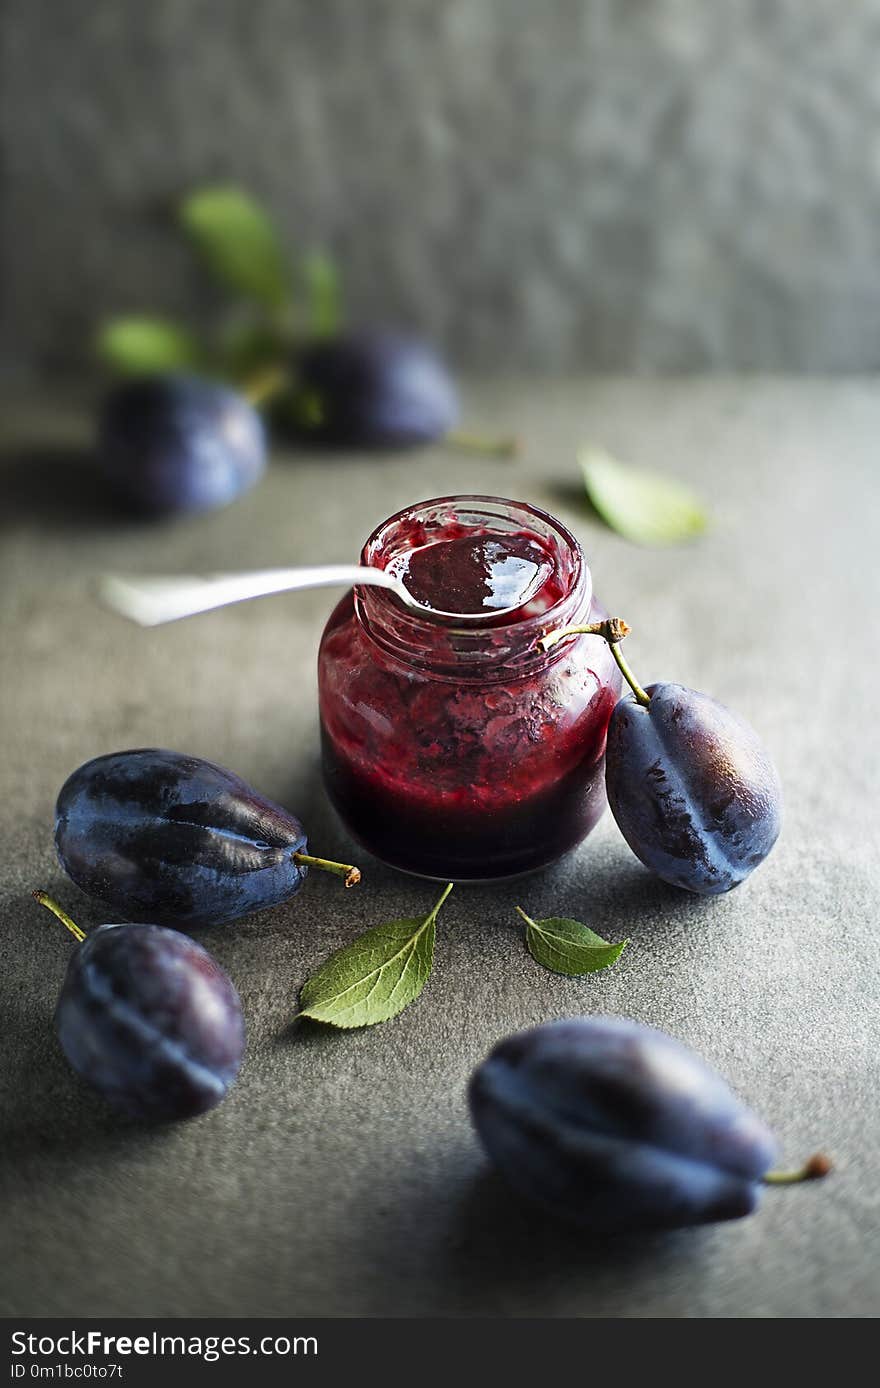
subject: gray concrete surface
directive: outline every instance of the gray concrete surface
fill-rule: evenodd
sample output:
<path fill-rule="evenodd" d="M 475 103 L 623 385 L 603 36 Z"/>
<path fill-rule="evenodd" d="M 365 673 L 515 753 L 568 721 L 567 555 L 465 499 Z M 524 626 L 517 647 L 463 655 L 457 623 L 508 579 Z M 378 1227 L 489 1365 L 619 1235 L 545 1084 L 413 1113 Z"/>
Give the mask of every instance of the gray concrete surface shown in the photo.
<path fill-rule="evenodd" d="M 263 486 L 223 514 L 161 526 L 121 522 L 86 471 L 86 416 L 49 400 L 7 401 L 3 410 L 2 719 L 0 921 L 4 1195 L 0 1306 L 7 1315 L 264 1316 L 851 1317 L 877 1314 L 880 1288 L 878 1121 L 877 517 L 880 384 L 870 381 L 580 382 L 536 388 L 519 381 L 469 391 L 473 424 L 518 429 L 527 447 L 513 464 L 460 458 L 441 448 L 391 459 L 278 454 Z M 633 624 L 628 657 L 642 680 L 670 677 L 713 693 L 751 718 L 776 755 L 788 796 L 784 832 L 774 854 L 744 887 L 717 901 L 694 900 L 654 881 L 629 854 L 609 817 L 575 856 L 527 882 L 454 891 L 440 921 L 435 975 L 418 1003 L 389 1025 L 355 1034 L 291 1027 L 298 986 L 328 952 L 370 924 L 427 908 L 436 889 L 361 858 L 365 880 L 356 892 L 315 876 L 289 906 L 202 936 L 240 986 L 250 1029 L 246 1068 L 228 1101 L 205 1119 L 156 1132 L 119 1121 L 69 1073 L 52 1036 L 51 1015 L 71 946 L 28 894 L 49 887 L 87 927 L 105 919 L 59 872 L 50 842 L 53 800 L 66 775 L 89 756 L 130 746 L 164 744 L 220 760 L 304 816 L 314 847 L 335 856 L 352 850 L 324 799 L 316 773 L 315 646 L 332 599 L 326 592 L 278 598 L 146 633 L 95 607 L 88 584 L 103 569 L 180 570 L 352 557 L 372 524 L 406 502 L 463 489 L 492 491 L 545 504 L 578 530 L 606 602 Z M 714 1062 L 779 1132 L 788 1162 L 827 1147 L 839 1168 L 825 1184 L 768 1192 L 758 1215 L 736 1224 L 610 1244 L 567 1233 L 521 1207 L 489 1176 L 465 1115 L 464 1086 L 473 1066 L 499 1037 L 528 1023 L 580 1012 L 623 1013 L 670 1030 Z M 690 480 L 710 502 L 715 526 L 699 544 L 662 552 L 635 549 L 594 523 L 579 497 L 573 449 L 583 438 Z M 525 954 L 513 906 L 538 914 L 572 914 L 631 946 L 608 974 L 572 981 L 545 973 Z"/>
<path fill-rule="evenodd" d="M 0 238 L 4 251 L 8 364 L 79 361 L 100 314 L 151 308 L 203 310 L 206 297 L 170 227 L 167 207 L 186 188 L 215 178 L 239 180 L 268 202 L 294 248 L 326 245 L 343 265 L 353 314 L 421 326 L 461 364 L 492 370 L 679 369 L 874 370 L 880 363 L 880 160 L 878 154 L 880 0 L 849 0 L 844 13 L 825 0 L 525 0 L 211 0 L 93 0 L 85 7 L 40 0 L 6 0 L 0 32 Z"/>

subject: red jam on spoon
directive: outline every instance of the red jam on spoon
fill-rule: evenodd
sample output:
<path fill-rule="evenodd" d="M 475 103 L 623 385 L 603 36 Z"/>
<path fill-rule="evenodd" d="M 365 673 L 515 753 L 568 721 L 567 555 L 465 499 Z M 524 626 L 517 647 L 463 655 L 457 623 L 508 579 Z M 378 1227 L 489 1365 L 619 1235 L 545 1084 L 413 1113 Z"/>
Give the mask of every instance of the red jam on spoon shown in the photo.
<path fill-rule="evenodd" d="M 526 605 L 548 585 L 554 570 L 553 558 L 536 536 L 523 533 L 508 535 L 486 531 L 443 539 L 406 551 L 392 559 L 386 568 L 401 580 L 413 599 L 428 610 L 466 615 L 524 612 Z"/>

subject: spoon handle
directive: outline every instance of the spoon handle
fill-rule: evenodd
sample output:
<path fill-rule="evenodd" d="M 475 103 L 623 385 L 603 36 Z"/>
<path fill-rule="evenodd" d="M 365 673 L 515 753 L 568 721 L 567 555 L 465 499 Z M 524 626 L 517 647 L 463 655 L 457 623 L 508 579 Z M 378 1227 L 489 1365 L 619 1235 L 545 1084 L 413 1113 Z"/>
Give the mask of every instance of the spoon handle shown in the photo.
<path fill-rule="evenodd" d="M 142 626 L 155 626 L 253 598 L 289 591 L 327 586 L 371 584 L 393 590 L 407 605 L 412 605 L 412 599 L 399 580 L 381 569 L 352 565 L 320 565 L 316 566 L 232 574 L 157 576 L 138 576 L 104 575 L 99 582 L 99 596 L 105 605 Z"/>

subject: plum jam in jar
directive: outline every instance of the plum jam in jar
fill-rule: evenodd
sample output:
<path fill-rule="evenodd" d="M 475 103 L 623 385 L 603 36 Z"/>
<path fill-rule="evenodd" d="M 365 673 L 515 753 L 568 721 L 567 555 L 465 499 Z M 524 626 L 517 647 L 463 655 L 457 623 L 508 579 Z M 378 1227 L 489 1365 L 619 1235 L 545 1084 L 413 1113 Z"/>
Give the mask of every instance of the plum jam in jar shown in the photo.
<path fill-rule="evenodd" d="M 491 880 L 539 869 L 582 842 L 605 808 L 604 755 L 608 721 L 620 691 L 620 674 L 603 637 L 573 636 L 543 654 L 535 644 L 542 635 L 561 627 L 597 621 L 607 615 L 593 598 L 590 573 L 577 540 L 554 517 L 528 504 L 484 496 L 454 496 L 418 503 L 381 524 L 365 543 L 360 562 L 395 572 L 420 608 L 414 612 L 387 588 L 358 587 L 338 604 L 325 629 L 319 654 L 319 690 L 324 778 L 330 799 L 352 836 L 373 855 L 396 868 L 427 877 L 467 881 Z"/>

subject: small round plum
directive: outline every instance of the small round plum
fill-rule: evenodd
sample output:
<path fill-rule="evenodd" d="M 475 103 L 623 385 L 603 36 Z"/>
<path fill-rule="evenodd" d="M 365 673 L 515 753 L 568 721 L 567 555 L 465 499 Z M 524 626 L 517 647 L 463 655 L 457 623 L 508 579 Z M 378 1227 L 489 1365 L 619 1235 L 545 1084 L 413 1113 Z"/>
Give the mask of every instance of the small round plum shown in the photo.
<path fill-rule="evenodd" d="M 226 386 L 190 375 L 168 374 L 141 378 L 119 385 L 106 400 L 99 425 L 98 455 L 103 471 L 115 488 L 133 508 L 156 515 L 205 511 L 227 505 L 258 482 L 266 467 L 266 439 L 261 417 L 242 395 Z"/>
<path fill-rule="evenodd" d="M 73 954 L 56 1009 L 55 1026 L 63 1052 L 76 1072 L 114 1106 L 137 1118 L 168 1120 L 193 1117 L 219 1104 L 238 1075 L 246 1042 L 240 997 L 226 973 L 198 943 L 179 933 L 153 924 L 104 925 L 88 935 Z"/>

